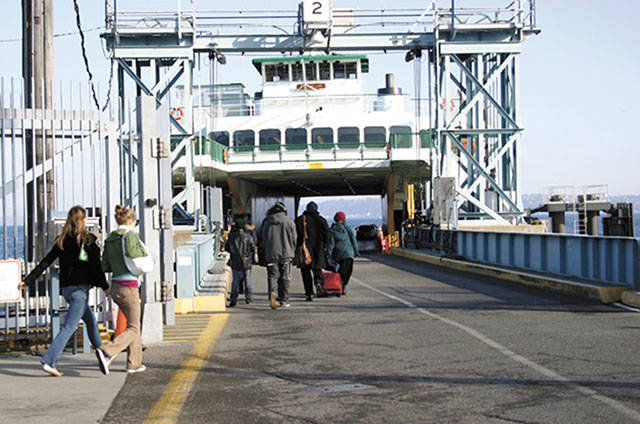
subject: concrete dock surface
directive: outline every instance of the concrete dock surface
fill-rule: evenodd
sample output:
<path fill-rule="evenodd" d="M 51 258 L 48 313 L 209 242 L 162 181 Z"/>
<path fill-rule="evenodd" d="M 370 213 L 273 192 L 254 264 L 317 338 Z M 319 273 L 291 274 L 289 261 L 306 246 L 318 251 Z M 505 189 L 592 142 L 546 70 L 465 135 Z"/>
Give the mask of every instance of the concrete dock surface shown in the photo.
<path fill-rule="evenodd" d="M 256 300 L 248 305 L 241 294 L 237 306 L 220 312 L 179 315 L 176 326 L 166 330 L 166 343 L 148 347 L 143 356 L 147 372 L 125 376 L 123 358 L 117 358 L 108 377 L 99 373 L 94 355 L 67 356 L 59 363 L 65 377 L 49 377 L 40 370 L 38 357 L 0 357 L 0 371 L 5 387 L 0 414 L 5 422 L 202 423 L 516 423 L 617 423 L 640 422 L 640 372 L 637 312 L 587 299 L 582 299 L 389 255 L 375 255 L 357 259 L 346 296 L 305 300 L 299 270 L 293 272 L 290 308 L 269 309 L 267 300 L 265 268 L 254 267 L 252 279 Z"/>

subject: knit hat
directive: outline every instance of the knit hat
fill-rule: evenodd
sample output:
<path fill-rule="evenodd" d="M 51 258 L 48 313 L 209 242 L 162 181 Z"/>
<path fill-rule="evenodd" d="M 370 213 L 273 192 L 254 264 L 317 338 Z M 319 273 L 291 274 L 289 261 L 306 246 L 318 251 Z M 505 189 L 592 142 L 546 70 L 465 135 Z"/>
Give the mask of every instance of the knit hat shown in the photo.
<path fill-rule="evenodd" d="M 337 222 L 345 222 L 346 220 L 346 216 L 344 212 L 340 211 L 334 215 L 334 221 Z"/>
<path fill-rule="evenodd" d="M 277 211 L 281 211 L 285 212 L 287 211 L 286 206 L 283 202 L 279 201 L 274 205 L 274 210 Z"/>
<path fill-rule="evenodd" d="M 318 210 L 318 205 L 314 202 L 312 201 L 308 203 L 306 207 L 306 210 L 310 212 L 317 212 Z"/>
<path fill-rule="evenodd" d="M 244 218 L 240 215 L 240 216 L 235 217 L 234 221 L 235 225 L 242 228 L 243 227 L 244 227 L 246 222 Z"/>

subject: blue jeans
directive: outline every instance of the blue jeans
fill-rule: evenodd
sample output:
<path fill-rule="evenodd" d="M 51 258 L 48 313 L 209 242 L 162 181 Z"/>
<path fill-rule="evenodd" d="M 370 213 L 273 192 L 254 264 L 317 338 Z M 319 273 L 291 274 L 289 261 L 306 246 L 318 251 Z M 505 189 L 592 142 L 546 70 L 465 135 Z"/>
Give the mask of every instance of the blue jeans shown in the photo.
<path fill-rule="evenodd" d="M 56 367 L 58 359 L 71 337 L 77 329 L 80 319 L 84 321 L 91 343 L 96 348 L 101 346 L 102 342 L 93 311 L 91 309 L 88 304 L 88 298 L 90 286 L 86 285 L 75 285 L 62 288 L 62 294 L 69 306 L 65 319 L 65 323 L 40 361 L 51 366 Z"/>
<path fill-rule="evenodd" d="M 245 283 L 245 298 L 248 300 L 252 300 L 253 294 L 251 284 L 251 269 L 239 270 L 233 269 L 232 272 L 233 279 L 232 281 L 231 298 L 231 302 L 236 302 L 238 297 L 238 290 L 240 282 L 244 279 Z"/>

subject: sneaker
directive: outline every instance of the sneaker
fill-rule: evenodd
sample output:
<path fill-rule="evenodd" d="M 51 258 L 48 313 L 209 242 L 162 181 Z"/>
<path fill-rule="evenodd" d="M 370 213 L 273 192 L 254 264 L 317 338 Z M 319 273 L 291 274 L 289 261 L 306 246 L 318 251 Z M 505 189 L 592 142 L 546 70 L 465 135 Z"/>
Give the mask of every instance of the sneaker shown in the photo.
<path fill-rule="evenodd" d="M 290 307 L 290 304 L 287 302 L 282 302 L 280 303 L 281 307 L 288 308 Z"/>
<path fill-rule="evenodd" d="M 44 372 L 56 377 L 59 377 L 63 375 L 63 373 L 58 370 L 58 369 L 47 364 L 43 364 L 42 368 Z"/>
<path fill-rule="evenodd" d="M 114 355 L 108 358 L 107 363 L 107 364 L 110 368 L 112 361 L 113 363 L 113 360 L 119 355 L 115 354 L 117 355 Z"/>
<path fill-rule="evenodd" d="M 129 374 L 131 374 L 145 371 L 146 370 L 146 366 L 145 365 L 141 365 L 139 368 L 135 369 L 128 369 L 125 371 Z"/>
<path fill-rule="evenodd" d="M 101 348 L 97 348 L 95 351 L 96 357 L 98 358 L 99 366 L 101 371 L 104 375 L 108 375 L 109 373 L 109 357 L 105 355 Z"/>
<path fill-rule="evenodd" d="M 313 297 L 310 295 L 306 297 L 306 301 L 309 302 L 313 301 Z"/>
<path fill-rule="evenodd" d="M 246 300 L 245 298 L 245 303 L 248 304 L 252 303 L 252 299 L 248 298 Z"/>
<path fill-rule="evenodd" d="M 235 307 L 237 303 L 236 301 L 231 301 L 229 305 L 230 308 Z"/>
<path fill-rule="evenodd" d="M 271 293 L 270 296 L 270 308 L 272 309 L 276 309 L 277 307 L 276 297 L 275 293 Z"/>

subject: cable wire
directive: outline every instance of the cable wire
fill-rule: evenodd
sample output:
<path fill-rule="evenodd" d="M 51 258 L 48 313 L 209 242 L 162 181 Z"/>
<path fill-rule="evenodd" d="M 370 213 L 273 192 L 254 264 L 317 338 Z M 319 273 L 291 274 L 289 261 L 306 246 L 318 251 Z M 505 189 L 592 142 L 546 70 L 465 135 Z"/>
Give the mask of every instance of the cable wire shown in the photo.
<path fill-rule="evenodd" d="M 77 0 L 73 0 L 76 17 L 76 23 L 81 41 L 80 41 L 83 59 L 85 64 L 85 68 L 87 73 L 94 103 L 97 109 L 103 112 L 108 106 L 110 102 L 111 91 L 113 75 L 113 66 L 110 66 L 110 74 L 107 93 L 107 98 L 103 107 L 101 108 L 98 100 L 93 79 L 93 75 L 90 69 L 88 58 L 86 54 L 85 39 L 84 33 L 82 29 L 79 8 Z"/>

